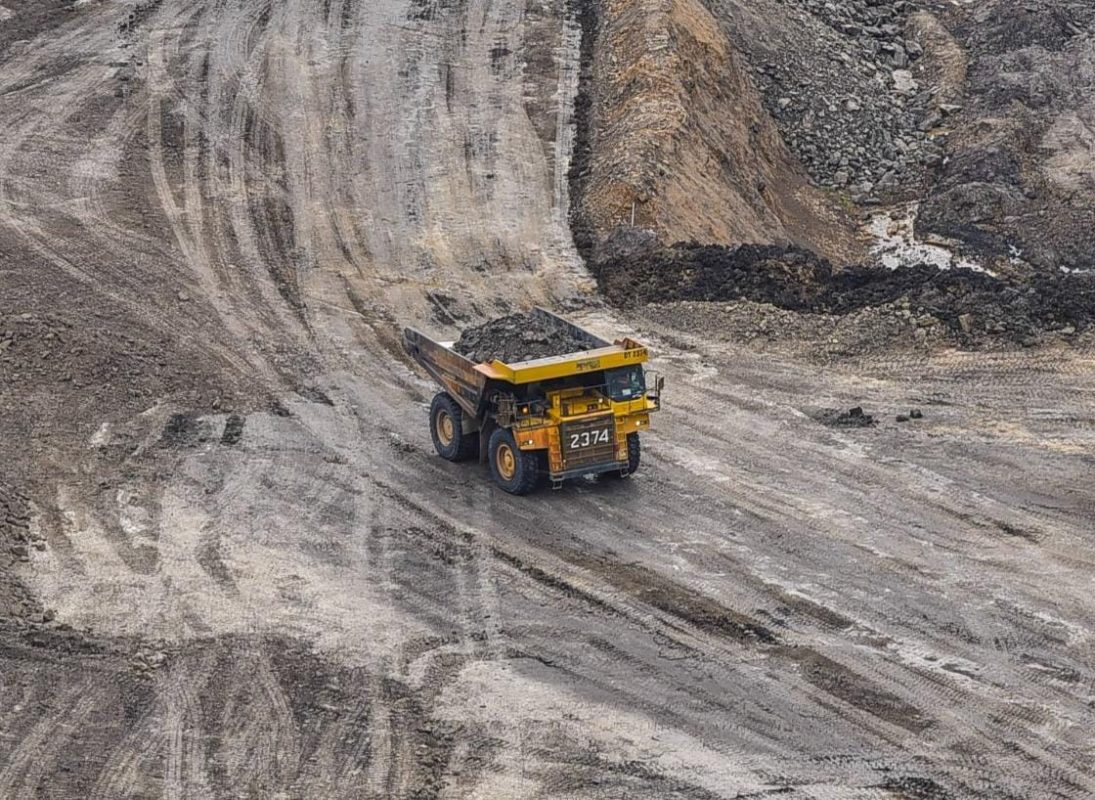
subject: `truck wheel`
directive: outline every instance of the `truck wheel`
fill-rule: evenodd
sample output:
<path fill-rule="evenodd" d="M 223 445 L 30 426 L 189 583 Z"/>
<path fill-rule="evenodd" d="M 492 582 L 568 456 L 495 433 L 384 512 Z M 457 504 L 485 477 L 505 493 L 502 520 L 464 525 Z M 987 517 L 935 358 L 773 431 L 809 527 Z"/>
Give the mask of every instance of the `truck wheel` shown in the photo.
<path fill-rule="evenodd" d="M 478 450 L 478 434 L 463 434 L 463 410 L 447 392 L 440 392 L 433 398 L 430 411 L 431 435 L 436 450 L 441 457 L 454 462 L 467 460 L 475 456 Z"/>
<path fill-rule="evenodd" d="M 618 478 L 630 476 L 636 472 L 640 464 L 641 458 L 641 447 L 639 434 L 635 433 L 631 433 L 627 435 L 627 443 L 628 461 L 626 467 L 622 467 L 620 471 L 611 471 L 603 474 L 604 477 L 611 478 Z"/>
<path fill-rule="evenodd" d="M 501 489 L 509 493 L 517 495 L 526 495 L 536 488 L 538 480 L 538 460 L 535 452 L 520 451 L 511 432 L 504 428 L 496 428 L 491 435 L 489 443 L 490 466 L 493 479 Z"/>
<path fill-rule="evenodd" d="M 640 438 L 638 433 L 631 433 L 627 435 L 628 463 L 627 474 L 629 475 L 634 473 L 638 470 L 641 459 L 641 447 Z"/>

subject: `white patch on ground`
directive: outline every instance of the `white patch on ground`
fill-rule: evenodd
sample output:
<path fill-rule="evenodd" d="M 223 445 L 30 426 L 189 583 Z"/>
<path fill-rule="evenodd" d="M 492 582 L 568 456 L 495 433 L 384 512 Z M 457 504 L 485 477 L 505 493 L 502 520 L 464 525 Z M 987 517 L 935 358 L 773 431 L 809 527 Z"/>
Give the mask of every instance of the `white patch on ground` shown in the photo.
<path fill-rule="evenodd" d="M 694 452 L 687 448 L 683 448 L 664 440 L 659 442 L 659 455 L 663 458 L 697 476 L 716 483 L 726 485 L 731 483 L 731 477 L 728 473 L 726 464 L 715 458 Z"/>
<path fill-rule="evenodd" d="M 105 421 L 91 438 L 89 443 L 91 447 L 96 448 L 104 447 L 109 443 L 110 439 L 111 424 Z"/>
<path fill-rule="evenodd" d="M 118 507 L 119 523 L 124 533 L 131 538 L 148 536 L 152 523 L 152 517 L 148 510 L 139 504 L 139 499 L 137 495 L 127 489 L 120 489 L 115 496 Z"/>
<path fill-rule="evenodd" d="M 908 641 L 892 641 L 887 647 L 900 661 L 923 671 L 930 671 L 956 682 L 967 681 L 980 682 L 985 670 L 983 666 L 972 661 L 950 654 L 943 656 L 924 644 Z"/>
<path fill-rule="evenodd" d="M 887 268 L 896 269 L 928 263 L 940 269 L 958 268 L 993 274 L 975 261 L 956 256 L 947 246 L 920 241 L 915 235 L 915 224 L 919 208 L 919 203 L 912 203 L 894 211 L 875 216 L 867 228 L 875 240 L 870 252 Z"/>
<path fill-rule="evenodd" d="M 498 757 L 471 793 L 462 796 L 473 798 L 530 797 L 547 794 L 548 782 L 558 776 L 537 766 L 525 754 L 553 741 L 566 741 L 577 750 L 589 752 L 619 769 L 634 764 L 664 775 L 687 774 L 689 781 L 711 793 L 736 795 L 769 793 L 778 787 L 763 778 L 769 764 L 762 758 L 712 749 L 708 743 L 667 727 L 644 715 L 640 710 L 603 705 L 539 677 L 534 665 L 522 668 L 519 662 L 489 662 L 470 663 L 446 686 L 438 701 L 439 715 L 453 722 L 485 728 L 500 740 L 515 745 L 500 750 Z"/>
<path fill-rule="evenodd" d="M 4 6 L 0 6 L 0 23 L 4 22 L 10 19 L 14 16 L 14 12 Z"/>

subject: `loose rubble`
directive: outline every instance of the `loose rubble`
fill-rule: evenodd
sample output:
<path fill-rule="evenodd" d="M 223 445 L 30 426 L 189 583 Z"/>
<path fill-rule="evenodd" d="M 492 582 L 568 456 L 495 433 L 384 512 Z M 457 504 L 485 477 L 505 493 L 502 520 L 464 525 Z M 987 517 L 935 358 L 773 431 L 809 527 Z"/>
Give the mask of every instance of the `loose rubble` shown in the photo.
<path fill-rule="evenodd" d="M 943 162 L 943 139 L 931 135 L 943 122 L 942 111 L 932 107 L 933 93 L 919 81 L 914 71 L 925 50 L 909 29 L 909 18 L 917 6 L 904 0 L 780 0 L 791 15 L 800 15 L 799 25 L 786 35 L 795 38 L 794 46 L 784 46 L 761 57 L 758 45 L 754 47 L 754 72 L 767 106 L 789 147 L 821 186 L 849 190 L 859 201 L 894 194 L 901 185 Z"/>
<path fill-rule="evenodd" d="M 536 314 L 515 314 L 487 322 L 483 325 L 465 330 L 452 349 L 478 363 L 496 360 L 512 363 L 568 354 L 592 349 L 590 343 L 573 335 L 569 330 L 561 326 L 552 325 L 549 320 Z"/>
<path fill-rule="evenodd" d="M 862 407 L 857 406 L 845 411 L 838 411 L 826 409 L 818 413 L 817 420 L 831 427 L 846 428 L 865 428 L 877 425 L 877 421 L 873 415 L 866 413 Z"/>
<path fill-rule="evenodd" d="M 21 617 L 37 623 L 49 622 L 54 618 L 52 612 L 44 610 L 15 575 L 16 565 L 30 561 L 32 550 L 39 551 L 46 547 L 45 543 L 31 526 L 30 504 L 28 498 L 14 487 L 0 480 L 0 619 L 11 617 Z"/>
<path fill-rule="evenodd" d="M 1034 343 L 1038 334 L 1051 331 L 1066 336 L 1095 328 L 1095 276 L 1057 273 L 1038 274 L 1025 279 L 994 277 L 986 273 L 965 269 L 943 270 L 924 264 L 893 270 L 859 266 L 838 269 L 814 255 L 794 248 L 746 245 L 736 248 L 682 244 L 674 247 L 616 251 L 593 266 L 600 285 L 610 301 L 625 306 L 682 301 L 749 301 L 770 304 L 780 309 L 811 314 L 844 315 L 870 308 L 884 309 L 904 325 L 910 336 L 920 339 L 936 338 L 941 332 L 962 345 L 972 345 L 986 338 L 998 338 L 1027 345 Z"/>

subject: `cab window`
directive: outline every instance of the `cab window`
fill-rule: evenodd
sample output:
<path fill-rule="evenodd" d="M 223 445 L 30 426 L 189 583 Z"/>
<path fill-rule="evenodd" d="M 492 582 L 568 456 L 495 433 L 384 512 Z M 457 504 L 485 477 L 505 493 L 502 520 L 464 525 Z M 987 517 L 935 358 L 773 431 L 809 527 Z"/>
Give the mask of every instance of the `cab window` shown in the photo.
<path fill-rule="evenodd" d="M 643 369 L 639 366 L 625 367 L 605 371 L 607 390 L 610 398 L 615 401 L 626 401 L 641 398 L 645 393 L 645 381 Z"/>

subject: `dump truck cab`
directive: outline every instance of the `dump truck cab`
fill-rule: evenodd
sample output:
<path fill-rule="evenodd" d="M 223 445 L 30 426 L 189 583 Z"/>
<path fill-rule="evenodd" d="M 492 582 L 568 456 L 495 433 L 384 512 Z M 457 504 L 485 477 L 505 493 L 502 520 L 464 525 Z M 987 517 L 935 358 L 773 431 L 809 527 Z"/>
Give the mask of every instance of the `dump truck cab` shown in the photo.
<path fill-rule="evenodd" d="M 475 364 L 450 348 L 408 328 L 404 333 L 404 347 L 445 389 L 431 403 L 431 433 L 439 454 L 452 461 L 471 458 L 474 452 L 489 465 L 495 480 L 504 490 L 523 495 L 545 481 L 558 488 L 566 479 L 595 474 L 630 475 L 638 468 L 641 452 L 639 434 L 650 426 L 650 414 L 660 409 L 663 379 L 644 368 L 649 356 L 646 346 L 628 338 L 610 343 L 543 309 L 536 309 L 540 322 L 564 327 L 570 339 L 580 341 L 588 348 L 579 352 L 509 364 L 498 360 Z"/>
<path fill-rule="evenodd" d="M 637 447 L 634 443 L 629 454 L 628 437 L 649 428 L 649 414 L 660 407 L 660 381 L 652 374 L 654 386 L 648 388 L 643 362 L 646 358 L 645 349 L 638 346 L 615 353 L 584 359 L 583 371 L 523 383 L 502 382 L 494 398 L 495 423 L 512 430 L 519 450 L 542 452 L 545 477 L 556 485 L 565 479 L 590 474 L 617 472 L 630 475 L 638 466 Z M 542 370 L 546 376 L 561 370 L 567 371 L 572 362 L 561 359 L 548 359 L 542 364 L 526 362 L 524 369 Z M 601 368 L 601 361 L 619 362 L 621 356 L 628 361 L 620 365 Z M 521 380 L 523 370 L 517 370 L 510 379 Z"/>

